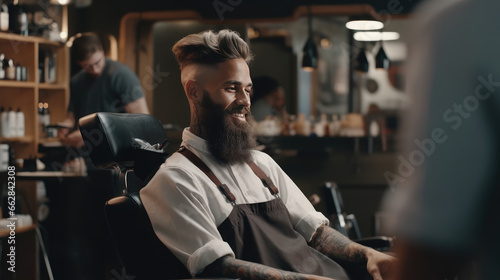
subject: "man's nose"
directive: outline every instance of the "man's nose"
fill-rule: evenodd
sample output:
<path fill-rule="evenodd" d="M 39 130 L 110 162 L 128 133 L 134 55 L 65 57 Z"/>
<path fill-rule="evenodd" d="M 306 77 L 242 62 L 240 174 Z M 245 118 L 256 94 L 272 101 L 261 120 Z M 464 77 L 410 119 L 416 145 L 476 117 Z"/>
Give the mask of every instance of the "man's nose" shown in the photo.
<path fill-rule="evenodd" d="M 241 106 L 248 107 L 250 107 L 250 97 L 244 89 L 240 89 L 242 90 L 238 90 L 236 98 L 236 103 Z"/>

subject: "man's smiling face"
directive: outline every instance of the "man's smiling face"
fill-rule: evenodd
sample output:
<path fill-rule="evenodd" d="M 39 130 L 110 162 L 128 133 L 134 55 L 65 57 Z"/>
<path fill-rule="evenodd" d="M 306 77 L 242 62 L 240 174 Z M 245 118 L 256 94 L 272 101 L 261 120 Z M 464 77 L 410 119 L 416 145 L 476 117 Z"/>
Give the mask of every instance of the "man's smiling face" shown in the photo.
<path fill-rule="evenodd" d="M 210 150 L 215 157 L 221 161 L 230 163 L 247 162 L 250 158 L 250 151 L 255 145 L 255 141 L 251 132 L 251 124 L 253 120 L 250 111 L 250 95 L 252 87 L 251 80 L 247 63 L 242 59 L 232 59 L 221 63 L 219 63 L 210 74 L 210 78 L 203 84 L 203 94 L 201 102 L 199 103 L 198 118 L 206 134 L 205 137 Z"/>

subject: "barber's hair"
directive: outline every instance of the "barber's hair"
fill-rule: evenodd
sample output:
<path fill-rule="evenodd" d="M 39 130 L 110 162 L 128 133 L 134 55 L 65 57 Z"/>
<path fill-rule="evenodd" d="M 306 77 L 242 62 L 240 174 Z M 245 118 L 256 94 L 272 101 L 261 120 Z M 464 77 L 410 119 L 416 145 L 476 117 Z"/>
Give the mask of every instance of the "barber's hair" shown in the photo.
<path fill-rule="evenodd" d="M 100 50 L 103 50 L 103 46 L 97 34 L 90 32 L 86 33 L 82 33 L 79 37 L 75 38 L 71 47 L 71 55 L 73 60 L 78 61 L 82 61 L 87 59 L 96 52 Z"/>
<path fill-rule="evenodd" d="M 280 86 L 279 82 L 275 79 L 268 76 L 260 76 L 252 79 L 253 86 L 252 87 L 253 89 L 252 102 L 256 101 L 262 98 L 271 94 L 275 90 L 279 88 Z"/>
<path fill-rule="evenodd" d="M 247 44 L 240 36 L 237 32 L 228 29 L 224 29 L 217 32 L 210 30 L 195 34 L 188 35 L 180 40 L 174 45 L 172 50 L 179 64 L 181 70 L 186 66 L 192 64 L 201 64 L 212 65 L 238 58 L 243 58 L 248 63 L 252 60 L 253 56 Z"/>

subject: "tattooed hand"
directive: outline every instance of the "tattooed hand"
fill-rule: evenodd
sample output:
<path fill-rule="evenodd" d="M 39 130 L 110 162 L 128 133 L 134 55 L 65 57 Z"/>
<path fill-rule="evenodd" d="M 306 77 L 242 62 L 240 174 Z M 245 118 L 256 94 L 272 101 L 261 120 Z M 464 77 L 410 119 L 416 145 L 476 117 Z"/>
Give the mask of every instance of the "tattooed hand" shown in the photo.
<path fill-rule="evenodd" d="M 374 280 L 387 280 L 394 276 L 397 264 L 397 259 L 369 248 L 361 245 L 352 241 L 337 231 L 327 226 L 324 225 L 319 227 L 309 243 L 309 245 L 334 260 L 344 263 L 366 265 L 368 272 L 370 273 Z"/>
<path fill-rule="evenodd" d="M 390 280 L 395 278 L 398 260 L 393 257 L 376 251 L 372 249 L 367 251 L 367 270 L 373 278 L 375 280 Z"/>

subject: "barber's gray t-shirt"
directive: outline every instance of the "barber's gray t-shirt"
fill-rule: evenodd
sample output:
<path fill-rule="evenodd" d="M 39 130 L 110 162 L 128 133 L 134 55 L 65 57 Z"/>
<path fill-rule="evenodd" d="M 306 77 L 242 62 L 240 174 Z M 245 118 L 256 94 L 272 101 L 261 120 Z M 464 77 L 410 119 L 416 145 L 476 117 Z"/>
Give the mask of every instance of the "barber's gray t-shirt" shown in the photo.
<path fill-rule="evenodd" d="M 92 113 L 99 112 L 109 112 L 120 113 L 125 112 L 125 105 L 134 101 L 144 96 L 142 88 L 138 78 L 129 68 L 122 63 L 106 59 L 105 67 L 101 75 L 97 78 L 93 77 L 83 70 L 78 73 L 71 78 L 70 87 L 70 102 L 67 110 L 74 113 L 75 120 Z"/>

